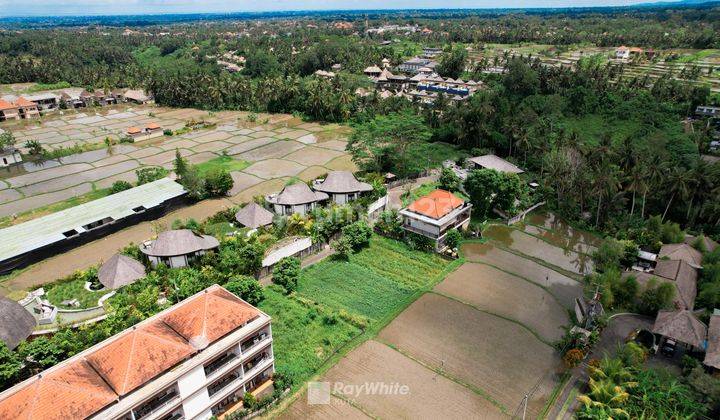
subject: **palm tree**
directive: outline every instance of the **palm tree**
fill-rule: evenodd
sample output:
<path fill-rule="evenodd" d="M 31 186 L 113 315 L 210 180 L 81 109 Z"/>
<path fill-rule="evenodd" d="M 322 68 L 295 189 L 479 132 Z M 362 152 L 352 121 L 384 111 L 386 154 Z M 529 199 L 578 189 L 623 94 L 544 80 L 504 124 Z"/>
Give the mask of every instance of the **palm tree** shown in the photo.
<path fill-rule="evenodd" d="M 690 173 L 682 168 L 678 167 L 673 167 L 668 174 L 668 180 L 667 185 L 670 192 L 671 190 L 671 195 L 661 219 L 663 222 L 675 197 L 679 195 L 686 198 L 689 193 L 690 179 Z"/>
<path fill-rule="evenodd" d="M 603 199 L 614 196 L 620 188 L 619 176 L 620 172 L 617 166 L 608 162 L 601 162 L 596 168 L 594 175 L 593 192 L 597 195 L 598 199 L 596 213 L 596 221 L 595 226 L 599 227 L 600 214 L 603 203 Z"/>
<path fill-rule="evenodd" d="M 640 191 L 647 191 L 647 186 L 646 171 L 643 165 L 638 164 L 630 168 L 630 173 L 627 179 L 628 182 L 627 189 L 632 192 L 632 202 L 630 216 L 633 217 L 636 201 L 636 193 Z"/>
<path fill-rule="evenodd" d="M 586 395 L 581 395 L 577 397 L 578 401 L 582 403 L 587 408 L 601 409 L 605 412 L 611 412 L 614 418 L 629 418 L 629 414 L 624 409 L 618 408 L 626 403 L 630 396 L 622 387 L 607 379 L 596 380 L 590 377 L 589 384 L 590 392 Z"/>

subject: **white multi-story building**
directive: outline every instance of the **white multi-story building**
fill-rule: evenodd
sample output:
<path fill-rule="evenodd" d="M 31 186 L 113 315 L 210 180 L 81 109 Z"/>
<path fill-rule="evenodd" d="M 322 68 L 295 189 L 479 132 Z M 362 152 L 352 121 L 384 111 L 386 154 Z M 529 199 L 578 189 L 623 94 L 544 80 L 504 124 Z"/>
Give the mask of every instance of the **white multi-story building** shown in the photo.
<path fill-rule="evenodd" d="M 443 248 L 448 231 L 455 229 L 466 229 L 470 223 L 472 205 L 467 203 L 450 192 L 438 189 L 419 199 L 400 211 L 403 221 L 403 229 L 432 239 L 438 249 Z"/>
<path fill-rule="evenodd" d="M 0 419 L 79 419 L 84 418 L 99 419 L 148 420 L 208 419 L 213 416 L 221 416 L 242 407 L 242 398 L 246 392 L 257 394 L 269 389 L 274 368 L 271 323 L 270 317 L 218 285 L 214 285 L 160 313 L 3 392 L 0 396 Z"/>

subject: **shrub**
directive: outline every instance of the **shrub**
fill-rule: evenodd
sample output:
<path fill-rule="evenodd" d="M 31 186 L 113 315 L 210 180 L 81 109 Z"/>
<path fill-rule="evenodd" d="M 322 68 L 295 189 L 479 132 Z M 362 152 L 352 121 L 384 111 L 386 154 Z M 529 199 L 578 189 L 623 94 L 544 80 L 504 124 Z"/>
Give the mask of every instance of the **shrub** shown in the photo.
<path fill-rule="evenodd" d="M 129 182 L 121 180 L 117 181 L 115 181 L 112 185 L 110 189 L 110 194 L 115 194 L 132 188 L 132 186 Z"/>
<path fill-rule="evenodd" d="M 452 169 L 448 168 L 444 168 L 438 180 L 438 186 L 442 189 L 449 191 L 459 191 L 462 183 L 461 179 L 458 176 Z"/>
<path fill-rule="evenodd" d="M 28 150 L 28 154 L 35 156 L 43 154 L 45 150 L 40 142 L 36 140 L 27 140 L 24 145 Z"/>
<path fill-rule="evenodd" d="M 164 129 L 163 131 L 163 135 L 167 136 L 171 136 L 173 135 L 173 131 L 169 129 Z"/>
<path fill-rule="evenodd" d="M 194 200 L 200 200 L 206 197 L 205 180 L 204 180 L 195 166 L 192 166 L 185 171 L 185 173 L 180 182 L 188 192 L 188 197 Z"/>
<path fill-rule="evenodd" d="M 351 246 L 356 251 L 369 244 L 370 239 L 372 235 L 372 230 L 368 224 L 364 221 L 358 221 L 346 226 L 341 229 L 343 236 L 347 238 L 347 240 Z"/>
<path fill-rule="evenodd" d="M 445 243 L 447 246 L 453 249 L 457 248 L 462 240 L 462 234 L 456 229 L 452 229 L 446 234 Z"/>
<path fill-rule="evenodd" d="M 148 168 L 143 168 L 136 171 L 137 181 L 137 185 L 141 185 L 161 179 L 168 175 L 168 171 L 161 167 L 146 167 Z"/>
<path fill-rule="evenodd" d="M 221 168 L 213 168 L 205 175 L 205 192 L 207 196 L 214 197 L 218 197 L 225 196 L 232 189 L 234 182 L 230 174 L 225 170 Z"/>
<path fill-rule="evenodd" d="M 625 245 L 620 241 L 610 238 L 602 243 L 601 246 L 591 255 L 595 264 L 595 267 L 598 271 L 603 272 L 611 269 L 615 269 L 620 267 L 621 262 L 625 256 Z"/>
<path fill-rule="evenodd" d="M 343 259 L 348 260 L 353 251 L 353 248 L 350 240 L 347 236 L 343 236 L 336 240 L 332 241 L 330 245 L 333 249 L 335 251 L 335 255 L 339 258 Z"/>
<path fill-rule="evenodd" d="M 264 298 L 264 289 L 256 279 L 246 276 L 237 276 L 232 278 L 231 278 L 229 282 L 225 284 L 225 288 L 231 292 L 237 295 L 252 305 L 257 306 Z"/>
<path fill-rule="evenodd" d="M 375 224 L 375 226 L 381 234 L 391 237 L 398 237 L 403 233 L 402 226 L 402 221 L 397 210 L 394 209 L 381 212 L 378 219 Z"/>
<path fill-rule="evenodd" d="M 429 252 L 434 251 L 435 247 L 435 241 L 425 236 L 417 234 L 409 231 L 406 235 L 405 240 L 408 245 L 411 249 Z"/>
<path fill-rule="evenodd" d="M 569 369 L 573 368 L 579 365 L 583 359 L 585 355 L 582 349 L 574 348 L 569 350 L 564 354 L 563 358 L 563 362 L 565 366 Z"/>
<path fill-rule="evenodd" d="M 296 290 L 300 273 L 301 262 L 298 258 L 292 257 L 285 257 L 276 264 L 273 270 L 273 282 L 283 287 L 287 294 L 295 290 Z"/>
<path fill-rule="evenodd" d="M 673 297 L 675 296 L 675 288 L 672 284 L 664 282 L 657 285 L 657 281 L 655 279 L 651 279 L 645 291 L 642 292 L 639 299 L 638 310 L 641 313 L 652 316 L 656 315 L 659 310 L 667 308 L 672 304 Z"/>

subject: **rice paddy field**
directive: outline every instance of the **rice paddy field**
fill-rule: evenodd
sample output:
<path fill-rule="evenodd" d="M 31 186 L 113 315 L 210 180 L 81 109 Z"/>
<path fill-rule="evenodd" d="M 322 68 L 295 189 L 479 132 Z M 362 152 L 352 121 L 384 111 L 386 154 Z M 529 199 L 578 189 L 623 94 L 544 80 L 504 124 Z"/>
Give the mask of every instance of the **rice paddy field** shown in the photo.
<path fill-rule="evenodd" d="M 593 263 L 590 255 L 577 252 L 569 248 L 560 247 L 558 243 L 552 243 L 514 228 L 502 225 L 490 225 L 483 231 L 483 236 L 502 247 L 517 251 L 527 256 L 546 262 L 563 270 L 577 274 L 587 274 L 593 271 Z"/>
<path fill-rule="evenodd" d="M 402 243 L 374 235 L 369 246 L 351 257 L 350 261 L 329 259 L 303 269 L 297 291 L 288 297 L 275 286 L 266 288 L 266 299 L 258 306 L 273 318 L 273 331 L 277 370 L 291 375 L 299 387 L 332 356 L 346 345 L 379 322 L 392 317 L 414 299 L 414 294 L 440 280 L 451 262 L 436 255 L 410 250 Z"/>
<path fill-rule="evenodd" d="M 419 254 L 390 239 L 374 238 L 370 247 L 345 262 L 329 260 L 302 271 L 298 294 L 323 306 L 343 313 L 360 315 L 370 326 L 358 346 L 345 355 L 319 379 L 326 382 L 359 385 L 368 382 L 397 383 L 409 386 L 410 395 L 350 395 L 335 391 L 328 406 L 309 405 L 305 395 L 301 395 L 282 414 L 282 418 L 361 418 L 506 418 L 521 415 L 524 395 L 529 393 L 528 418 L 542 418 L 552 403 L 562 372 L 560 356 L 551 345 L 562 333 L 569 320 L 568 310 L 583 291 L 578 274 L 566 273 L 577 252 L 556 246 L 551 241 L 576 250 L 579 245 L 598 246 L 601 240 L 588 233 L 561 227 L 563 222 L 546 215 L 528 221 L 527 226 L 533 226 L 537 235 L 548 232 L 544 240 L 521 230 L 510 230 L 549 249 L 552 261 L 541 260 L 531 247 L 517 247 L 495 239 L 486 243 L 472 241 L 461 244 L 461 260 L 454 265 L 429 254 Z"/>

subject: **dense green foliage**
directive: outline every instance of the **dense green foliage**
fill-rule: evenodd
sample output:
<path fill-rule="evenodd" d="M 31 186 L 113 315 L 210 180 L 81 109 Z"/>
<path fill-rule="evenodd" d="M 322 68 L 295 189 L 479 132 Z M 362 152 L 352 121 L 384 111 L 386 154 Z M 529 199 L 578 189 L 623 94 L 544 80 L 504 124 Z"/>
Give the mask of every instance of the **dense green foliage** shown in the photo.
<path fill-rule="evenodd" d="M 580 409 L 576 414 L 579 419 L 588 419 L 597 420 L 610 418 L 621 419 L 648 418 L 696 418 L 708 412 L 708 407 L 703 404 L 699 395 L 683 380 L 662 369 L 643 367 L 644 355 L 639 358 L 635 356 L 640 348 L 633 343 L 628 343 L 615 358 L 604 357 L 603 359 L 591 361 L 588 369 L 589 377 L 589 392 L 577 398 L 582 404 Z"/>

